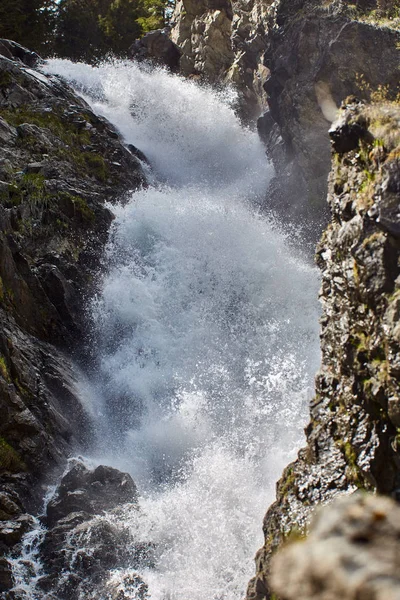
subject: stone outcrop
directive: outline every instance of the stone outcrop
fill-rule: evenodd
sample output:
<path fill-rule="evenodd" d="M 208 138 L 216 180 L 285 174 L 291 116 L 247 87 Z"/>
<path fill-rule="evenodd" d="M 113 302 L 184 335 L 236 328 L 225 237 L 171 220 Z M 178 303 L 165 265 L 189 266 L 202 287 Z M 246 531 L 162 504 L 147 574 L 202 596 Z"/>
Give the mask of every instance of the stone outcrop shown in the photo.
<path fill-rule="evenodd" d="M 330 600 L 338 598 L 345 600 L 398 600 L 400 596 L 400 507 L 390 498 L 368 496 L 364 494 L 356 494 L 334 502 L 330 507 L 319 511 L 306 539 L 296 542 L 288 543 L 275 557 L 272 564 L 272 582 L 274 590 L 281 600 Z"/>
<path fill-rule="evenodd" d="M 172 72 L 178 72 L 181 54 L 180 48 L 169 38 L 169 28 L 164 29 L 151 31 L 133 43 L 129 51 L 132 58 L 139 62 L 144 61 L 167 67 Z"/>
<path fill-rule="evenodd" d="M 312 0 L 282 0 L 274 3 L 265 48 L 264 63 L 271 73 L 264 87 L 268 95 L 268 112 L 259 123 L 259 129 L 277 173 L 273 186 L 272 202 L 277 211 L 291 214 L 299 220 L 325 223 L 327 218 L 326 204 L 327 176 L 330 167 L 329 122 L 335 119 L 336 108 L 348 95 L 357 94 L 368 100 L 373 92 L 383 88 L 391 91 L 394 97 L 399 90 L 400 66 L 399 54 L 400 30 L 392 28 L 396 24 L 370 11 L 377 2 L 359 2 L 351 5 L 343 1 L 323 2 Z"/>
<path fill-rule="evenodd" d="M 76 96 L 69 87 L 56 77 L 47 77 L 34 67 L 39 57 L 8 40 L 0 42 L 0 102 L 0 451 L 0 554 L 7 553 L 29 527 L 25 513 L 37 510 L 43 495 L 40 485 L 64 467 L 67 457 L 91 440 L 89 409 L 82 403 L 77 386 L 78 372 L 71 359 L 72 352 L 79 363 L 76 342 L 83 340 L 88 320 L 84 318 L 85 295 L 93 292 L 100 259 L 113 216 L 104 203 L 145 183 L 140 161 L 120 141 L 117 132 L 104 120 L 96 116 L 82 99 Z M 9 584 L 6 565 L 0 562 L 0 592 Z"/>
<path fill-rule="evenodd" d="M 145 594 L 147 588 L 143 581 L 132 573 L 133 569 L 148 566 L 151 561 L 151 547 L 137 543 L 133 537 L 131 529 L 119 522 L 118 515 L 128 511 L 134 512 L 138 510 L 136 487 L 130 475 L 109 467 L 100 466 L 92 470 L 87 467 L 81 462 L 75 460 L 61 481 L 53 497 L 47 507 L 45 519 L 47 529 L 38 547 L 41 564 L 41 572 L 35 588 L 48 599 L 67 600 L 77 600 L 83 596 L 88 599 L 102 597 L 126 599 L 121 590 L 116 590 L 113 597 L 111 570 L 116 569 L 129 569 L 131 574 L 118 583 L 129 590 L 128 584 L 133 585 Z M 13 592 L 13 598 L 22 592 L 17 587 Z"/>
<path fill-rule="evenodd" d="M 316 379 L 316 395 L 311 404 L 311 421 L 306 430 L 308 446 L 300 452 L 297 460 L 286 469 L 277 487 L 277 500 L 267 512 L 264 522 L 265 544 L 256 557 L 257 575 L 249 587 L 248 598 L 259 600 L 270 597 L 269 569 L 272 554 L 294 530 L 305 531 L 311 514 L 316 506 L 361 488 L 400 498 L 400 470 L 399 417 L 400 395 L 399 370 L 400 340 L 398 333 L 400 274 L 400 236 L 398 206 L 400 195 L 400 108 L 398 103 L 383 103 L 366 106 L 354 98 L 348 98 L 330 132 L 334 152 L 328 198 L 333 217 L 322 238 L 317 253 L 317 260 L 322 272 L 322 367 Z"/>
<path fill-rule="evenodd" d="M 269 73 L 264 65 L 265 38 L 269 5 L 273 4 L 271 0 L 240 0 L 231 2 L 230 0 L 178 0 L 173 18 L 171 38 L 181 49 L 180 71 L 186 76 L 198 75 L 213 83 L 221 82 L 234 84 L 239 93 L 238 110 L 246 120 L 255 120 L 266 108 L 266 96 L 263 86 Z"/>
<path fill-rule="evenodd" d="M 265 201 L 269 208 L 302 226 L 308 238 L 316 242 L 328 218 L 325 199 L 327 191 L 326 182 L 330 166 L 329 125 L 335 118 L 337 108 L 348 95 L 357 93 L 368 100 L 373 92 L 386 87 L 396 94 L 400 73 L 399 49 L 400 39 L 398 20 L 391 19 L 390 3 L 365 0 L 351 4 L 343 0 L 324 2 L 311 0 L 178 0 L 172 24 L 172 39 L 181 49 L 180 69 L 184 75 L 198 75 L 213 83 L 231 83 L 239 92 L 238 110 L 245 120 L 254 120 L 264 112 L 258 123 L 259 131 L 276 171 Z"/>

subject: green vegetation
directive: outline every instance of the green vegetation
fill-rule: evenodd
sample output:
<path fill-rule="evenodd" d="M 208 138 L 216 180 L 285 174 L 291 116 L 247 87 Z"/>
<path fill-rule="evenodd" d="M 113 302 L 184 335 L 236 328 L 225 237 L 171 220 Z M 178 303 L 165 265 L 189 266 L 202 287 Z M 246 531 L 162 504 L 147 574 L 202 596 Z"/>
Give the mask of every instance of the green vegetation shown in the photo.
<path fill-rule="evenodd" d="M 383 27 L 388 27 L 396 29 L 400 29 L 400 0 L 375 0 L 375 7 L 370 9 L 360 8 L 357 3 L 351 4 L 347 4 L 346 9 L 347 15 L 351 18 L 357 20 L 362 21 Z"/>
<path fill-rule="evenodd" d="M 164 27 L 168 21 L 175 4 L 175 0 L 2 0 L 0 8 L 0 37 L 12 39 L 44 56 L 55 54 L 75 60 L 83 60 L 96 63 L 111 53 L 118 56 L 126 56 L 131 44 L 149 30 Z"/>
<path fill-rule="evenodd" d="M 60 159 L 73 163 L 78 173 L 92 176 L 104 183 L 109 178 L 109 169 L 103 157 L 98 153 L 86 150 L 91 142 L 91 136 L 88 130 L 82 129 L 64 117 L 62 111 L 53 106 L 52 112 L 37 112 L 33 109 L 25 107 L 20 108 L 0 108 L 0 115 L 10 124 L 16 127 L 25 123 L 33 124 L 41 128 L 46 128 L 63 143 L 59 148 L 52 148 L 52 153 Z M 19 184 L 15 183 L 9 186 L 10 203 L 17 206 L 28 193 L 34 205 L 46 203 L 49 198 L 46 192 L 42 175 L 36 175 L 26 174 Z M 39 152 L 41 141 L 33 134 L 25 136 L 21 142 L 25 148 L 29 145 L 34 151 L 37 146 Z M 79 116 L 89 122 L 91 117 L 83 111 Z"/>
<path fill-rule="evenodd" d="M 282 483 L 280 484 L 278 492 L 283 497 L 285 497 L 295 484 L 296 478 L 293 467 L 289 466 L 285 471 L 282 477 Z"/>
<path fill-rule="evenodd" d="M 0 373 L 7 383 L 11 383 L 11 379 L 9 371 L 6 360 L 4 356 L 0 355 Z"/>
<path fill-rule="evenodd" d="M 17 473 L 26 470 L 26 466 L 22 460 L 19 455 L 12 447 L 3 437 L 0 437 L 0 470 L 9 471 L 13 473 Z"/>

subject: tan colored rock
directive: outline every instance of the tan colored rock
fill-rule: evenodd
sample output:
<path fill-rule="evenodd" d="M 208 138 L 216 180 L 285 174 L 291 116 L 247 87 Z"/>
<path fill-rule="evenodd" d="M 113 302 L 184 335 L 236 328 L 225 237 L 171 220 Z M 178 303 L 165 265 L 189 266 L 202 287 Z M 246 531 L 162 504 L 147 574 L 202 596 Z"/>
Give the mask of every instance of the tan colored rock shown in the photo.
<path fill-rule="evenodd" d="M 280 551 L 272 561 L 272 587 L 281 600 L 400 600 L 400 508 L 393 500 L 383 497 L 376 497 L 359 493 L 339 500 L 319 511 L 306 540 L 289 544 Z"/>
<path fill-rule="evenodd" d="M 232 2 L 228 0 L 178 0 L 174 14 L 171 38 L 183 50 L 180 64 L 181 72 L 185 75 L 200 74 L 211 82 L 231 83 L 239 91 L 239 110 L 246 119 L 255 119 L 266 109 L 266 96 L 263 87 L 269 72 L 263 62 L 266 28 L 271 0 L 240 0 Z"/>

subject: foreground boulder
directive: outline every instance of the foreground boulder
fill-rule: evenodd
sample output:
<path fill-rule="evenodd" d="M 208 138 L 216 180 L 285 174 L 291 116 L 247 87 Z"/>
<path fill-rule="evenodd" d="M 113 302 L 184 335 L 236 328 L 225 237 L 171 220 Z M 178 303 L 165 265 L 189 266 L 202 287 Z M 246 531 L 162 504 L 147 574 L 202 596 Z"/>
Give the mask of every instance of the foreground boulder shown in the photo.
<path fill-rule="evenodd" d="M 330 600 L 334 598 L 345 600 L 398 600 L 400 596 L 400 507 L 393 500 L 383 497 L 375 497 L 363 494 L 356 494 L 335 502 L 331 505 L 319 511 L 308 536 L 300 542 L 290 543 L 277 554 L 272 563 L 272 587 L 281 600 Z"/>
<path fill-rule="evenodd" d="M 39 528 L 34 543 L 36 547 L 35 563 L 23 556 L 15 556 L 14 566 L 11 572 L 4 570 L 1 580 L 8 584 L 7 576 L 11 576 L 11 591 L 6 596 L 7 600 L 17 600 L 25 598 L 24 588 L 37 595 L 53 600 L 77 600 L 83 597 L 90 599 L 101 597 L 114 598 L 120 600 L 132 597 L 127 593 L 135 591 L 141 599 L 146 597 L 147 586 L 134 570 L 152 565 L 151 546 L 135 539 L 134 521 L 138 512 L 137 492 L 136 487 L 130 475 L 102 465 L 92 470 L 78 460 L 73 460 L 68 472 L 64 475 L 47 507 L 44 519 L 46 526 L 45 530 Z M 132 527 L 126 526 L 128 513 Z"/>

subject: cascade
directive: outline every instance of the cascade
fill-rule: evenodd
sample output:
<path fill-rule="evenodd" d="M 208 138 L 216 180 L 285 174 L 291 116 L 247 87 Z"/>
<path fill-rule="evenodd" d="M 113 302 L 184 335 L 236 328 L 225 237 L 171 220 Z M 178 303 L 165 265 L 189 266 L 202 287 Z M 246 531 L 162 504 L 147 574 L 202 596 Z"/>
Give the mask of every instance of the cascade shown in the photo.
<path fill-rule="evenodd" d="M 273 501 L 275 481 L 301 445 L 315 373 L 319 365 L 317 271 L 289 247 L 288 234 L 261 208 L 271 171 L 256 133 L 242 127 L 232 108 L 236 95 L 229 89 L 217 92 L 159 69 L 152 70 L 120 61 L 95 67 L 54 59 L 44 69 L 68 79 L 98 114 L 110 120 L 128 143 L 134 145 L 147 155 L 150 185 L 111 207 L 115 217 L 104 259 L 105 267 L 100 292 L 90 305 L 96 361 L 91 378 L 97 436 L 91 459 L 130 472 L 140 491 L 140 511 L 127 508 L 119 517 L 141 539 L 154 545 L 154 560 L 141 571 L 152 600 L 241 600 L 253 571 L 253 555 L 261 543 L 261 522 L 266 506 Z M 112 577 L 122 580 L 125 572 L 116 570 Z"/>

